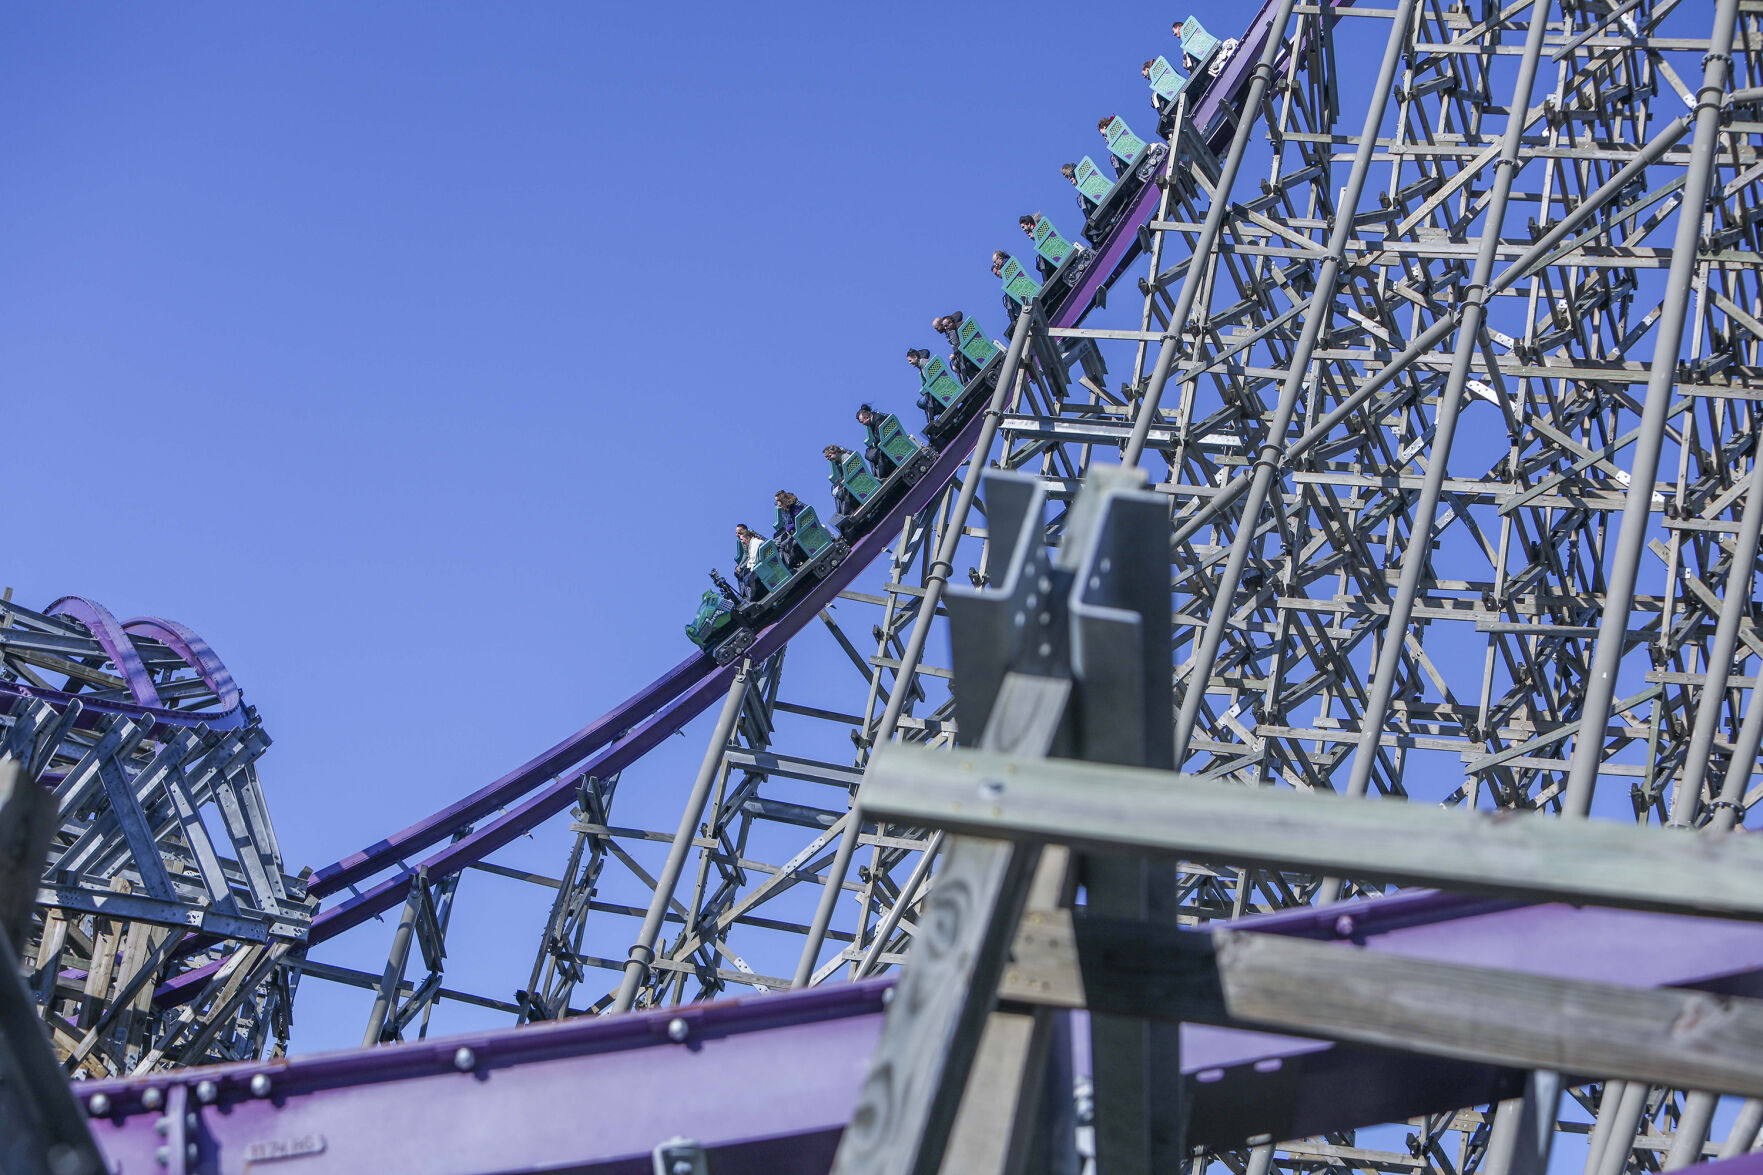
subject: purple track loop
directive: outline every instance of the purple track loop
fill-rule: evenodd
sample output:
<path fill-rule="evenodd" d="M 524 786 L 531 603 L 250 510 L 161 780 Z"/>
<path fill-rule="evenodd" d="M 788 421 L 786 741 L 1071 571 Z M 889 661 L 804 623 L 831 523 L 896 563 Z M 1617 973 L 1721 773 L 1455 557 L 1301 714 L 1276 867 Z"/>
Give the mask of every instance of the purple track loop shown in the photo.
<path fill-rule="evenodd" d="M 123 622 L 122 629 L 131 636 L 142 636 L 165 645 L 178 655 L 197 672 L 200 678 L 215 695 L 221 711 L 230 711 L 240 707 L 241 695 L 235 680 L 225 665 L 201 636 L 183 624 L 161 618 L 142 616 Z"/>
<path fill-rule="evenodd" d="M 105 607 L 82 597 L 65 596 L 52 603 L 44 612 L 50 616 L 62 615 L 81 622 L 95 638 L 126 683 L 133 701 L 143 706 L 160 708 L 161 701 L 151 677 L 123 627 Z"/>
<path fill-rule="evenodd" d="M 538 788 L 527 801 L 422 861 L 432 880 L 447 876 L 481 859 L 569 806 L 582 780 L 621 772 L 702 712 L 728 689 L 735 667 L 718 667 L 703 653 L 686 660 L 614 710 L 508 775 L 396 834 L 314 872 L 307 891 L 323 898 L 393 865 L 403 866 L 397 874 L 317 915 L 307 942 L 316 945 L 401 903 L 413 871 L 401 858 L 428 847 Z M 783 646 L 895 538 L 905 517 L 921 510 L 952 480 L 976 443 L 984 417 L 978 412 L 945 447 L 929 470 L 854 546 L 842 564 L 758 636 L 746 655 L 757 662 Z M 1138 230 L 1158 206 L 1158 186 L 1148 183 L 1107 239 L 1078 287 L 1052 311 L 1049 321 L 1055 327 L 1076 326 L 1087 313 L 1098 290 L 1117 275 L 1139 252 Z M 1242 39 L 1236 55 L 1196 106 L 1192 119 L 1198 127 L 1213 127 L 1214 144 L 1231 128 L 1217 116 L 1226 99 L 1245 83 L 1268 33 L 1276 5 L 1266 0 Z M 192 997 L 219 966 L 215 962 L 179 975 L 156 990 L 156 998 L 176 1002 Z"/>

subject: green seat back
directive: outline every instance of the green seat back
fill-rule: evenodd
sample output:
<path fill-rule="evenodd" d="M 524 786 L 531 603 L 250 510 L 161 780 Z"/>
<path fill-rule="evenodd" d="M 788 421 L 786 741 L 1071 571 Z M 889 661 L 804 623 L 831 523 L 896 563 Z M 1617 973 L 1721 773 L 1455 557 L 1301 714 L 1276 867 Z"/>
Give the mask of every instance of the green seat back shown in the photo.
<path fill-rule="evenodd" d="M 1005 264 L 1002 271 L 1002 285 L 1005 292 L 1019 303 L 1026 306 L 1030 300 L 1039 294 L 1041 289 L 1040 283 L 1023 268 L 1016 258 L 1012 257 Z"/>
<path fill-rule="evenodd" d="M 1181 39 L 1184 52 L 1194 60 L 1196 70 L 1205 64 L 1219 48 L 1220 42 L 1218 38 L 1208 33 L 1196 18 L 1189 16 L 1183 25 Z"/>
<path fill-rule="evenodd" d="M 905 431 L 895 415 L 889 414 L 881 420 L 878 430 L 881 450 L 898 464 L 903 465 L 917 453 L 918 445 Z"/>
<path fill-rule="evenodd" d="M 1149 80 L 1150 88 L 1164 101 L 1172 103 L 1177 99 L 1187 84 L 1189 79 L 1182 74 L 1163 57 L 1159 56 L 1152 64 Z"/>
<path fill-rule="evenodd" d="M 977 325 L 972 318 L 965 318 L 958 330 L 959 351 L 978 366 L 983 368 L 999 350 Z"/>
<path fill-rule="evenodd" d="M 706 590 L 702 595 L 700 604 L 693 621 L 685 627 L 688 638 L 701 647 L 708 647 L 723 629 L 727 628 L 731 619 L 731 610 L 727 601 L 717 590 Z"/>
<path fill-rule="evenodd" d="M 1061 265 L 1071 250 L 1071 244 L 1063 238 L 1045 215 L 1038 215 L 1033 235 L 1033 239 L 1036 251 L 1039 255 L 1055 266 Z"/>
<path fill-rule="evenodd" d="M 1116 116 L 1107 128 L 1107 139 L 1110 152 L 1123 163 L 1129 165 L 1133 164 L 1145 150 L 1146 144 L 1133 133 L 1123 119 Z"/>
<path fill-rule="evenodd" d="M 862 457 L 855 453 L 849 453 L 830 479 L 836 483 L 841 482 L 859 503 L 864 502 L 880 488 L 880 482 L 872 475 Z"/>
<path fill-rule="evenodd" d="M 961 394 L 963 385 L 951 372 L 941 358 L 933 358 L 927 362 L 922 370 L 923 389 L 946 408 L 950 404 Z"/>
<path fill-rule="evenodd" d="M 759 557 L 753 572 L 768 590 L 775 589 L 789 578 L 790 572 L 773 540 L 766 540 L 760 548 Z"/>
<path fill-rule="evenodd" d="M 820 523 L 813 507 L 804 507 L 797 516 L 795 534 L 798 547 L 811 559 L 835 541 L 834 536 Z"/>
<path fill-rule="evenodd" d="M 1076 170 L 1077 187 L 1080 192 L 1092 200 L 1099 202 L 1106 197 L 1114 182 L 1087 154 L 1080 162 Z"/>

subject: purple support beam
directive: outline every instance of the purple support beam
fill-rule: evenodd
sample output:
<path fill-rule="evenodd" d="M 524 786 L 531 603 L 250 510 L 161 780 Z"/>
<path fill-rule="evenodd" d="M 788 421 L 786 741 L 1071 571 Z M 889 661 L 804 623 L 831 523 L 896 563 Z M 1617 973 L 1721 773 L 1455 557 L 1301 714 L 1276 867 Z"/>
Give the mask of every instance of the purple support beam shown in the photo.
<path fill-rule="evenodd" d="M 167 1140 L 155 1130 L 174 1085 L 187 1090 L 197 1159 L 169 1170 L 231 1175 L 266 1159 L 298 1156 L 301 1171 L 444 1173 L 556 1171 L 648 1174 L 653 1147 L 683 1133 L 710 1148 L 718 1175 L 804 1175 L 826 1171 L 866 1071 L 890 981 L 881 981 L 613 1017 L 589 1017 L 432 1041 L 282 1060 L 185 1070 L 147 1080 L 85 1082 L 77 1090 L 89 1107 L 97 1094 L 106 1099 L 91 1125 L 102 1149 L 125 1172 L 167 1171 L 155 1157 Z M 142 1098 L 151 1089 L 161 1110 L 148 1110 Z"/>
<path fill-rule="evenodd" d="M 140 1099 L 147 1088 L 214 1081 L 218 1101 L 198 1111 L 199 1172 L 239 1172 L 246 1156 L 321 1142 L 334 1169 L 461 1174 L 510 1170 L 641 1171 L 646 1148 L 679 1133 L 715 1147 L 717 1172 L 824 1172 L 867 1067 L 889 978 L 617 1017 L 592 1017 L 356 1052 L 192 1070 L 141 1080 L 82 1083 L 81 1096 L 104 1093 L 110 1105 L 94 1126 L 101 1145 L 128 1170 L 148 1169 L 159 1139 Z M 1246 918 L 1232 926 L 1337 942 L 1341 949 L 1362 949 L 1563 977 L 1763 995 L 1763 925 L 1553 904 L 1532 905 L 1420 892 Z M 1181 1055 L 1192 1101 L 1191 1142 L 1211 1148 L 1236 1147 L 1260 1133 L 1283 1139 L 1375 1124 L 1515 1096 L 1524 1078 L 1515 1070 L 1260 1032 L 1185 1025 Z M 675 1016 L 687 1025 L 684 1045 L 667 1036 Z M 454 1068 L 461 1047 L 472 1050 L 469 1074 Z M 250 1091 L 259 1073 L 268 1078 L 268 1097 Z"/>

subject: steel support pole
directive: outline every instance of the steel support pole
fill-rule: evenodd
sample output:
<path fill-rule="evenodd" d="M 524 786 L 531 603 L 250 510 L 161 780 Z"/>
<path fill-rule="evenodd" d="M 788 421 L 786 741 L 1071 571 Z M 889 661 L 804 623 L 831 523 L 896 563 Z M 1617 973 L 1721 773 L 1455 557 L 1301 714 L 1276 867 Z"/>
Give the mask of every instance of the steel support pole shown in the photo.
<path fill-rule="evenodd" d="M 1763 519 L 1763 460 L 1753 465 L 1739 528 L 1713 642 L 1708 651 L 1707 674 L 1699 701 L 1683 772 L 1672 806 L 1670 823 L 1679 827 L 1693 824 L 1701 806 L 1701 794 L 1736 649 L 1741 622 L 1751 606 L 1751 588 Z"/>
<path fill-rule="evenodd" d="M 1725 1159 L 1747 1153 L 1752 1149 L 1763 1126 L 1763 1101 L 1753 1099 L 1744 1102 L 1720 1150 L 1719 1157 Z"/>
<path fill-rule="evenodd" d="M 1619 1098 L 1612 1107 L 1607 1096 L 1605 1105 L 1600 1108 L 1599 1127 L 1606 1126 L 1605 1118 L 1609 1119 L 1599 1152 L 1587 1160 L 1586 1175 L 1623 1175 L 1633 1150 L 1636 1133 L 1640 1126 L 1651 1087 L 1645 1082 L 1629 1082 L 1624 1085 Z"/>
<path fill-rule="evenodd" d="M 1464 299 L 1452 363 L 1440 401 L 1426 474 L 1415 508 L 1396 592 L 1383 628 L 1383 640 L 1361 721 L 1360 734 L 1346 789 L 1348 796 L 1364 796 L 1379 754 L 1383 725 L 1401 666 L 1406 635 L 1423 579 L 1430 564 L 1431 537 L 1470 369 L 1480 344 L 1489 281 L 1493 275 L 1511 190 L 1518 166 L 1523 131 L 1552 5 L 1535 2 L 1499 155 L 1495 180 L 1470 281 Z M 1327 879 L 1320 898 L 1323 902 L 1338 896 L 1339 880 Z"/>
<path fill-rule="evenodd" d="M 1377 137 L 1409 33 L 1415 0 L 1399 0 L 1347 184 L 1335 212 L 1335 222 L 1298 341 L 1289 362 L 1288 374 L 1256 460 L 1254 478 L 1247 492 L 1226 567 L 1219 580 L 1204 636 L 1196 650 L 1177 717 L 1174 745 L 1174 766 L 1181 768 L 1230 614 L 1229 603 L 1240 581 L 1256 536 L 1256 521 L 1279 472 L 1284 441 L 1306 381 L 1306 373 L 1323 326 L 1332 318 L 1335 289 L 1347 243 L 1353 232 L 1354 216 L 1378 142 Z"/>
<path fill-rule="evenodd" d="M 1212 201 L 1190 259 L 1150 381 L 1138 405 L 1132 433 L 1122 456 L 1122 465 L 1137 466 L 1157 415 L 1159 403 L 1181 348 L 1181 336 L 1204 279 L 1202 259 L 1211 259 L 1224 222 L 1233 205 L 1226 196 L 1234 187 L 1255 126 L 1258 112 L 1274 72 L 1275 63 L 1297 0 L 1285 0 L 1274 18 L 1261 57 L 1254 70 L 1216 190 L 1220 195 Z M 1177 144 L 1172 138 L 1169 161 L 1173 167 Z M 1153 263 L 1152 280 L 1158 275 Z"/>
<path fill-rule="evenodd" d="M 1662 1170 L 1675 1170 L 1701 1161 L 1703 1147 L 1706 1142 L 1718 1098 L 1710 1093 L 1695 1091 L 1687 1094 L 1683 1111 L 1680 1116 L 1670 1149 L 1662 1165 Z"/>
<path fill-rule="evenodd" d="M 1696 99 L 1693 134 L 1669 268 L 1627 494 L 1606 589 L 1606 597 L 1562 803 L 1563 810 L 1583 815 L 1590 810 L 1604 746 L 1604 735 L 1617 685 L 1617 673 L 1624 653 L 1635 588 L 1647 538 L 1653 490 L 1665 437 L 1666 419 L 1680 351 L 1710 185 L 1740 0 L 1720 0 L 1704 61 L 1704 77 Z"/>
<path fill-rule="evenodd" d="M 905 909 L 920 889 L 944 841 L 944 833 L 939 829 L 931 837 L 913 871 L 899 893 L 899 897 L 878 926 L 871 943 L 852 976 L 853 979 L 862 979 L 873 971 L 886 943 L 897 927 Z"/>
<path fill-rule="evenodd" d="M 610 1010 L 616 1012 L 629 1011 L 654 959 L 654 948 L 664 921 L 666 912 L 694 839 L 694 831 L 700 820 L 724 753 L 742 708 L 752 662 L 744 660 L 732 680 L 714 732 L 711 737 L 698 775 L 683 811 L 665 863 L 660 873 L 637 940 L 631 945 L 620 989 Z"/>
<path fill-rule="evenodd" d="M 397 997 L 398 991 L 406 968 L 413 935 L 427 883 L 425 870 L 419 869 L 412 879 L 409 894 L 400 918 L 362 1040 L 362 1047 L 370 1047 L 381 1043 L 381 1037 Z"/>
<path fill-rule="evenodd" d="M 1729 831 L 1739 823 L 1746 787 L 1753 770 L 1759 745 L 1763 740 L 1763 706 L 1757 690 L 1753 688 L 1745 710 L 1745 716 L 1724 777 L 1721 793 L 1710 819 L 1708 828 L 1722 832 Z"/>
<path fill-rule="evenodd" d="M 951 570 L 958 545 L 1006 406 L 1016 383 L 1038 304 L 1032 303 L 1020 313 L 968 467 L 968 472 L 927 575 L 924 592 L 890 692 L 887 706 L 871 745 L 891 740 L 911 691 L 911 684 Z M 810 983 L 862 826 L 854 810 L 847 818 L 792 984 L 800 988 Z"/>
<path fill-rule="evenodd" d="M 1275 1148 L 1273 1143 L 1265 1143 L 1251 1147 L 1245 1169 L 1245 1175 L 1269 1175 L 1272 1165 Z"/>

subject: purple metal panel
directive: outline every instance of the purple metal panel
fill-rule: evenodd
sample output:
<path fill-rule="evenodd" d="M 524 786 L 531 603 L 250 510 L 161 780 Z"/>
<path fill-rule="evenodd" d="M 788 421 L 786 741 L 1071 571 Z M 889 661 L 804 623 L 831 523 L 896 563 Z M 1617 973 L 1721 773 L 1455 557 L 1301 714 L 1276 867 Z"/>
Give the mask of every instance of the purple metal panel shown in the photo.
<path fill-rule="evenodd" d="M 181 1083 L 216 1080 L 220 1100 L 201 1112 L 199 1171 L 236 1172 L 244 1147 L 324 1136 L 326 1150 L 309 1161 L 313 1171 L 362 1169 L 457 1173 L 523 1170 L 641 1171 L 643 1149 L 677 1133 L 716 1145 L 718 1172 L 825 1171 L 875 1041 L 889 978 L 625 1016 L 571 1020 L 401 1046 L 179 1073 Z M 1763 991 L 1763 925 L 1551 904 L 1528 906 L 1426 891 L 1242 919 L 1235 927 L 1337 941 L 1343 949 L 1364 949 L 1562 976 L 1756 994 Z M 1260 1133 L 1287 1139 L 1392 1121 L 1515 1095 L 1524 1076 L 1515 1070 L 1267 1033 L 1189 1025 L 1182 1027 L 1183 1070 L 1190 1080 L 1194 1145 L 1231 1148 Z M 79 1091 L 110 1095 L 113 1112 L 94 1126 L 100 1143 L 127 1165 L 153 1153 L 152 1115 L 141 1112 L 141 1093 L 169 1079 L 84 1083 Z M 450 1068 L 458 1047 L 472 1048 L 477 1065 L 468 1077 Z M 665 1037 L 674 1014 L 691 1026 L 683 1048 Z M 260 1072 L 271 1076 L 270 1097 L 250 1097 L 249 1080 Z M 1087 1034 L 1076 1032 L 1081 1072 Z"/>
<path fill-rule="evenodd" d="M 50 616 L 63 615 L 78 621 L 90 631 L 125 681 L 134 700 L 143 706 L 160 707 L 161 701 L 150 676 L 122 626 L 105 607 L 82 597 L 66 596 L 55 601 L 44 612 Z"/>
<path fill-rule="evenodd" d="M 315 1173 L 384 1171 L 446 1175 L 516 1171 L 649 1172 L 652 1147 L 682 1133 L 710 1147 L 718 1175 L 824 1173 L 854 1104 L 880 1024 L 889 979 L 614 1017 L 590 1017 L 438 1040 L 284 1060 L 187 1070 L 154 1078 L 81 1083 L 81 1098 L 104 1094 L 110 1107 L 92 1123 L 101 1148 L 126 1172 L 157 1170 L 159 1113 L 145 1108 L 141 1096 L 153 1088 L 164 1098 L 174 1085 L 191 1091 L 198 1159 L 186 1169 L 210 1175 L 241 1173 L 252 1160 L 300 1155 L 298 1170 Z M 266 1095 L 253 1094 L 252 1080 L 267 1077 Z M 212 1082 L 213 1101 L 202 1105 L 203 1082 Z M 685 1024 L 683 1041 L 669 1035 L 675 1021 Z"/>
<path fill-rule="evenodd" d="M 122 626 L 126 634 L 143 636 L 158 641 L 174 651 L 197 672 L 200 678 L 215 694 L 220 708 L 225 711 L 236 709 L 241 702 L 239 689 L 229 670 L 202 637 L 182 624 L 156 617 L 136 617 L 124 622 Z"/>
<path fill-rule="evenodd" d="M 1763 1175 L 1763 1152 L 1753 1152 L 1725 1159 L 1693 1164 L 1682 1169 L 1688 1175 Z"/>

